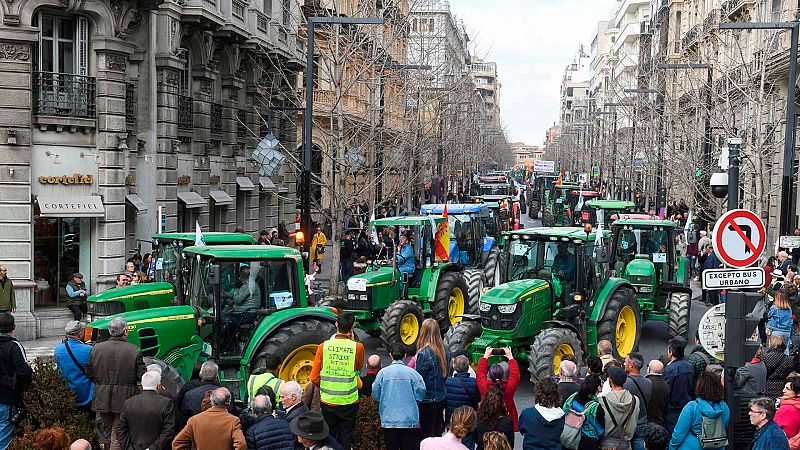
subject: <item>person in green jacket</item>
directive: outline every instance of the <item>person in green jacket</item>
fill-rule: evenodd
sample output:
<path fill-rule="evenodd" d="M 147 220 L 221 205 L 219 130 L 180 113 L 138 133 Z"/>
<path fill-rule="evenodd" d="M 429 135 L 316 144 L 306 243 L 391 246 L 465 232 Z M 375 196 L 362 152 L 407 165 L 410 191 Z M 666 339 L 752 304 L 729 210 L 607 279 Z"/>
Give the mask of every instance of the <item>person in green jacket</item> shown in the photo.
<path fill-rule="evenodd" d="M 695 339 L 695 346 L 691 354 L 685 359 L 693 366 L 694 374 L 694 379 L 697 380 L 700 375 L 705 372 L 708 365 L 719 364 L 721 363 L 714 356 L 710 355 L 700 343 L 699 332 L 696 332 Z"/>
<path fill-rule="evenodd" d="M 16 312 L 16 306 L 15 293 L 12 281 L 7 275 L 7 267 L 3 265 L 0 265 L 0 313 L 7 312 Z"/>

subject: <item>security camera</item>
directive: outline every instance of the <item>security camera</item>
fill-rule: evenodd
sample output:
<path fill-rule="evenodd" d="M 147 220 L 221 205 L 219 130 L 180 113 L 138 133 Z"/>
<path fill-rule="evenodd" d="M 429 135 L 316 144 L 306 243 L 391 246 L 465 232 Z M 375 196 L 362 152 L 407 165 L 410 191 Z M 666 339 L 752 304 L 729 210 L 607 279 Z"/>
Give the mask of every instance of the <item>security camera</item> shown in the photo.
<path fill-rule="evenodd" d="M 710 180 L 710 186 L 712 195 L 717 198 L 723 198 L 727 196 L 728 192 L 728 174 L 723 172 L 719 172 L 712 174 Z"/>

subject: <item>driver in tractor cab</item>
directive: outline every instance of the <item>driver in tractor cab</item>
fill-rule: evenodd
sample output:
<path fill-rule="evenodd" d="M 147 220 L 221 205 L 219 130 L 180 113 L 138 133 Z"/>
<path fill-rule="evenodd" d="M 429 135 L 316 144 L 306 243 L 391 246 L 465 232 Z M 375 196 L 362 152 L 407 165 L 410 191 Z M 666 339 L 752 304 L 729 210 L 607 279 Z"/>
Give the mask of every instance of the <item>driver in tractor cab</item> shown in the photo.
<path fill-rule="evenodd" d="M 225 292 L 221 295 L 226 303 L 222 313 L 226 331 L 221 347 L 229 351 L 235 347 L 235 340 L 238 335 L 237 331 L 242 325 L 253 323 L 256 318 L 255 311 L 259 309 L 261 302 L 261 291 L 255 279 L 251 278 L 251 271 L 249 266 L 244 265 L 240 269 L 233 293 Z"/>
<path fill-rule="evenodd" d="M 560 242 L 557 247 L 558 251 L 554 259 L 552 269 L 554 274 L 559 278 L 562 283 L 573 283 L 575 278 L 576 264 L 575 256 L 568 251 L 569 244 L 565 242 Z"/>
<path fill-rule="evenodd" d="M 620 244 L 619 249 L 620 259 L 625 263 L 629 262 L 634 259 L 636 252 L 637 243 L 636 238 L 632 230 L 625 230 L 621 233 L 620 240 Z"/>
<path fill-rule="evenodd" d="M 414 249 L 410 242 L 410 233 L 406 232 L 400 236 L 398 249 L 396 253 L 397 267 L 401 274 L 407 276 L 409 281 L 413 278 L 415 270 Z"/>

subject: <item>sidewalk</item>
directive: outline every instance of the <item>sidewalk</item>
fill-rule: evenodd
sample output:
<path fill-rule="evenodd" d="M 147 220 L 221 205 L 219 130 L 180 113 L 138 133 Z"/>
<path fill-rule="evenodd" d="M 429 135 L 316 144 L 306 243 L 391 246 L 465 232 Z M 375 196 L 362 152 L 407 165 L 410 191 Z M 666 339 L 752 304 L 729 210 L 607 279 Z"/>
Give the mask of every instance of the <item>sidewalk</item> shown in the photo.
<path fill-rule="evenodd" d="M 33 362 L 38 356 L 53 356 L 53 352 L 56 345 L 62 341 L 64 337 L 49 337 L 28 341 L 19 341 L 25 349 L 28 362 Z"/>

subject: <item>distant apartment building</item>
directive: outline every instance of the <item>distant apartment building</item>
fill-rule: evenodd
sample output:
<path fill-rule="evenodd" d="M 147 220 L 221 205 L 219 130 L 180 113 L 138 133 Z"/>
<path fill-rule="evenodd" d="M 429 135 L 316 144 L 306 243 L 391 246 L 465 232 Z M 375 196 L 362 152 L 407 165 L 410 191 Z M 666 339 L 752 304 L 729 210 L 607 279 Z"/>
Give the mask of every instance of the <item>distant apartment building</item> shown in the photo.
<path fill-rule="evenodd" d="M 500 114 L 499 97 L 501 85 L 498 80 L 497 63 L 485 61 L 476 57 L 472 59 L 471 71 L 471 75 L 474 81 L 476 90 L 482 98 L 486 108 L 488 117 L 492 125 L 499 128 L 500 122 Z"/>

